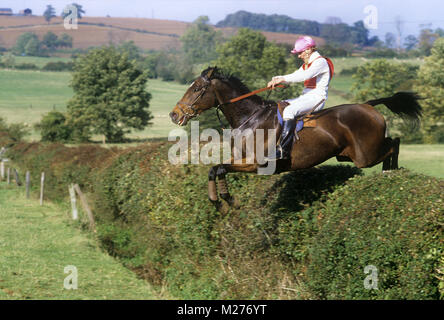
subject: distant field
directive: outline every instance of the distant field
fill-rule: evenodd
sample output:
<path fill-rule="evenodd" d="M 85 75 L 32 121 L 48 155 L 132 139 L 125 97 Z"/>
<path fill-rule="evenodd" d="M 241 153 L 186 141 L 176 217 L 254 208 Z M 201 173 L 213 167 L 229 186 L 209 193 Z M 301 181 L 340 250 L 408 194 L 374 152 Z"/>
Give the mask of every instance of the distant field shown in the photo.
<path fill-rule="evenodd" d="M 42 115 L 52 110 L 65 111 L 67 102 L 72 97 L 73 92 L 69 85 L 71 77 L 70 72 L 51 72 L 29 71 L 7 70 L 1 69 L 0 74 L 0 116 L 4 118 L 11 123 L 15 123 L 19 122 L 26 123 L 31 125 L 40 121 Z M 147 90 L 152 94 L 152 98 L 150 102 L 150 110 L 154 116 L 153 125 L 142 131 L 133 133 L 127 136 L 134 138 L 163 137 L 168 136 L 168 132 L 176 126 L 168 119 L 168 114 L 172 109 L 177 101 L 182 97 L 188 86 L 172 82 L 165 82 L 155 79 L 150 79 L 147 86 Z M 35 61 L 39 64 L 45 64 L 48 58 L 39 58 Z M 30 140 L 39 140 L 38 134 L 33 131 Z M 17 62 L 23 59 L 29 62 L 29 58 L 18 57 Z"/>
<path fill-rule="evenodd" d="M 42 16 L 22 17 L 14 17 L 2 17 L 0 20 L 0 33 L 1 45 L 7 48 L 11 48 L 15 44 L 18 37 L 25 32 L 35 32 L 41 39 L 46 32 L 50 31 L 58 35 L 66 33 L 73 37 L 73 48 L 87 48 L 91 46 L 96 46 L 105 45 L 111 43 L 121 43 L 125 41 L 134 41 L 136 45 L 145 50 L 159 50 L 173 48 L 179 48 L 181 45 L 179 38 L 185 31 L 190 24 L 186 22 L 167 20 L 140 18 L 86 17 L 79 20 L 78 30 L 65 30 L 61 16 L 51 20 L 49 25 Z M 262 32 L 268 40 L 272 42 L 293 44 L 299 35 L 295 34 L 267 32 Z M 237 28 L 217 28 L 227 36 L 235 34 Z M 325 43 L 324 39 L 315 36 L 317 43 L 321 45 Z"/>
<path fill-rule="evenodd" d="M 439 178 L 444 178 L 444 144 L 426 145 L 412 145 L 402 144 L 402 138 L 401 140 L 399 159 L 399 166 L 427 175 L 433 176 Z M 382 164 L 379 164 L 371 168 L 367 168 L 363 169 L 365 174 L 369 174 L 382 171 Z M 321 165 L 334 165 L 338 163 L 334 157 Z M 341 164 L 348 164 L 353 166 L 353 163 L 345 162 L 341 162 Z"/>

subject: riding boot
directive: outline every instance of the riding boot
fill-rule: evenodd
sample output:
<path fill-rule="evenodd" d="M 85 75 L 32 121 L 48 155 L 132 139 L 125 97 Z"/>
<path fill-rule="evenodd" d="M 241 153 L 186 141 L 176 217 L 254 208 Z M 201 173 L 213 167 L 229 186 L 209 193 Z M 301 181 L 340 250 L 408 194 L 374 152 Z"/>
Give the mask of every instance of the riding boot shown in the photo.
<path fill-rule="evenodd" d="M 276 149 L 276 154 L 269 157 L 265 157 L 266 161 L 272 161 L 282 159 L 291 159 L 291 151 L 293 143 L 295 128 L 296 130 L 296 119 L 291 119 L 289 120 L 284 120 L 283 125 L 280 142 Z"/>

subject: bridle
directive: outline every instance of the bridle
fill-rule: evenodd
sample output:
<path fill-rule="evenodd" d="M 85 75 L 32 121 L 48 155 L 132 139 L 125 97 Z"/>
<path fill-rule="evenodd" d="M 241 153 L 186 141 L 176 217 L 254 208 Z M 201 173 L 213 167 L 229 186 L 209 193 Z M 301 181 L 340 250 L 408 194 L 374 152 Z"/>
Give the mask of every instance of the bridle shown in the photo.
<path fill-rule="evenodd" d="M 183 103 L 179 102 L 178 101 L 177 106 L 182 113 L 189 118 L 195 117 L 201 113 L 196 107 L 195 105 L 198 101 L 205 93 L 207 89 L 211 86 L 211 80 L 206 80 L 205 84 L 202 88 L 200 92 L 193 101 L 192 103 L 188 104 Z M 192 110 L 192 114 L 186 111 L 181 107 L 185 107 Z"/>
<path fill-rule="evenodd" d="M 190 119 L 200 114 L 203 110 L 199 111 L 195 105 L 203 96 L 206 92 L 208 88 L 212 85 L 211 80 L 211 76 L 214 70 L 215 69 L 211 69 L 207 76 L 202 78 L 206 81 L 204 85 L 200 90 L 200 92 L 193 101 L 192 103 L 188 104 L 178 102 L 177 106 L 182 113 Z M 259 89 L 254 91 L 232 99 L 226 102 L 223 101 L 216 87 L 213 87 L 213 90 L 218 101 L 218 105 L 215 108 L 217 117 L 219 121 L 222 128 L 223 128 L 223 125 L 219 115 L 220 108 L 225 105 L 233 103 L 239 101 L 248 97 L 255 94 L 268 90 L 272 90 L 274 88 L 267 87 Z M 182 108 L 185 107 L 192 110 L 192 113 L 189 113 Z M 287 86 L 280 85 L 274 86 L 276 87 L 284 88 Z"/>

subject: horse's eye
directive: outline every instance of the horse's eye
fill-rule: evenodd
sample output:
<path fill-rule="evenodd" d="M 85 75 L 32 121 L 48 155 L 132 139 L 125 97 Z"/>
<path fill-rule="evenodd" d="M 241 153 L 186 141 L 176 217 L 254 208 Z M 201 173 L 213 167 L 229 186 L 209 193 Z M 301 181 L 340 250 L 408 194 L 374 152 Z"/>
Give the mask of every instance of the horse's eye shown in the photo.
<path fill-rule="evenodd" d="M 194 90 L 194 92 L 196 92 L 200 91 L 200 88 L 196 87 Z"/>

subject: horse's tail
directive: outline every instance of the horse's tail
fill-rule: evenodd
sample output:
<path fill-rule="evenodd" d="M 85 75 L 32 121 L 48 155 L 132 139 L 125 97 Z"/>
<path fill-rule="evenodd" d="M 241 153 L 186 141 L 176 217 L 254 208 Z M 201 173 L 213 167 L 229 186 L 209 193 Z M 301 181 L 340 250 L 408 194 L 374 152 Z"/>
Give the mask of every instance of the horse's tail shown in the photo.
<path fill-rule="evenodd" d="M 394 113 L 402 117 L 408 118 L 415 121 L 419 121 L 422 114 L 422 108 L 418 101 L 418 100 L 422 99 L 420 96 L 413 92 L 396 92 L 393 96 L 389 97 L 372 100 L 365 102 L 373 107 L 379 104 L 384 104 L 388 108 Z"/>

